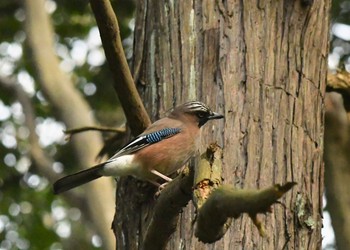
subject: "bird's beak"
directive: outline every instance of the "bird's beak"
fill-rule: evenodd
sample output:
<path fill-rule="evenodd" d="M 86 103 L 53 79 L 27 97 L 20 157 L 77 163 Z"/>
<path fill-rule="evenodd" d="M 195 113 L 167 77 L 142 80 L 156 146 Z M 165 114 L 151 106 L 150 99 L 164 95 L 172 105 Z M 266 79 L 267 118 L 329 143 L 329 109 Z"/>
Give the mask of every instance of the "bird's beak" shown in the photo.
<path fill-rule="evenodd" d="M 208 118 L 208 120 L 216 119 L 220 119 L 224 118 L 224 116 L 218 113 L 214 112 L 212 112 L 212 113 Z"/>

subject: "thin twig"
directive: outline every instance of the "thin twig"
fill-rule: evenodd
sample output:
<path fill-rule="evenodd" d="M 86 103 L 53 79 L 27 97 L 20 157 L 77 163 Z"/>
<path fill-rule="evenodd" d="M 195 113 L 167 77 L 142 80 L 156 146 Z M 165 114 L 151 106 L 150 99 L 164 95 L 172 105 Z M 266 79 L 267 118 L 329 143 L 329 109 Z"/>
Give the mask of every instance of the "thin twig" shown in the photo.
<path fill-rule="evenodd" d="M 74 134 L 89 131 L 95 131 L 106 132 L 121 133 L 125 133 L 125 128 L 117 128 L 105 127 L 91 126 L 87 126 L 85 127 L 76 128 L 72 129 L 68 129 L 64 131 L 65 134 L 74 135 Z"/>

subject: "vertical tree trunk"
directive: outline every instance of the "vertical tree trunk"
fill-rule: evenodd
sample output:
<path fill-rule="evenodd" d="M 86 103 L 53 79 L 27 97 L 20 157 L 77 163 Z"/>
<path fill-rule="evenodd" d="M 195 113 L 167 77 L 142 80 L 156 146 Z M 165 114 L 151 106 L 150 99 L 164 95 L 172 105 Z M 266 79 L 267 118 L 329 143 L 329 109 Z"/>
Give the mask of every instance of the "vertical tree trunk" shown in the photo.
<path fill-rule="evenodd" d="M 287 181 L 295 181 L 299 184 L 281 200 L 284 205 L 273 206 L 274 213 L 264 218 L 269 238 L 261 238 L 247 215 L 235 220 L 224 239 L 206 247 L 195 239 L 191 225 L 194 215 L 194 208 L 190 203 L 181 215 L 176 233 L 172 237 L 168 245 L 169 249 L 284 249 L 318 249 L 321 242 L 320 230 L 322 225 L 323 161 L 322 163 L 324 99 L 327 60 L 330 1 L 310 1 L 311 6 L 299 1 L 145 1 L 139 1 L 137 9 L 133 68 L 136 82 L 152 118 L 157 120 L 167 109 L 189 100 L 201 100 L 217 111 L 225 114 L 225 121 L 211 123 L 203 130 L 202 151 L 211 141 L 217 141 L 224 149 L 224 182 L 240 188 L 259 188 Z M 140 245 L 150 211 L 154 203 L 152 197 L 140 196 L 140 188 L 129 184 L 130 179 L 124 179 L 119 183 L 116 224 L 120 249 L 137 249 Z"/>

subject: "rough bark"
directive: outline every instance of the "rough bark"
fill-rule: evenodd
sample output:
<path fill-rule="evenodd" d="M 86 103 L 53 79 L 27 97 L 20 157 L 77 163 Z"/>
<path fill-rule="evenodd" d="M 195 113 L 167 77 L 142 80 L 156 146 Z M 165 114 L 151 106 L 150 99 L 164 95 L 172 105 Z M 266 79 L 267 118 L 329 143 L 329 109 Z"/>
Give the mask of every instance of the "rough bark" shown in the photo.
<path fill-rule="evenodd" d="M 91 110 L 87 103 L 75 88 L 69 76 L 60 70 L 59 61 L 54 50 L 54 33 L 48 15 L 45 10 L 44 0 L 32 1 L 28 0 L 24 2 L 26 14 L 26 27 L 28 45 L 31 51 L 33 62 L 35 66 L 37 77 L 37 81 L 51 106 L 56 113 L 59 120 L 63 121 L 68 128 L 72 128 L 86 126 L 95 126 L 96 123 L 91 115 Z M 86 198 L 90 214 L 98 233 L 102 238 L 106 248 L 113 249 L 115 245 L 113 235 L 108 226 L 112 218 L 113 206 L 113 202 L 110 198 L 113 193 L 112 183 L 110 179 L 103 179 L 86 186 L 89 194 Z M 95 157 L 102 146 L 102 138 L 96 133 L 83 133 L 75 136 L 72 140 L 72 145 L 81 168 L 85 168 L 95 164 Z"/>
<path fill-rule="evenodd" d="M 177 230 L 168 244 L 168 249 L 319 249 L 321 243 L 323 176 L 323 122 L 327 61 L 329 18 L 330 1 L 313 1 L 310 6 L 298 1 L 153 1 L 140 1 L 137 7 L 133 67 L 135 79 L 151 117 L 155 119 L 163 115 L 166 110 L 185 101 L 197 99 L 207 103 L 215 110 L 225 114 L 225 120 L 209 124 L 204 130 L 202 141 L 202 151 L 213 140 L 223 147 L 223 182 L 241 188 L 261 188 L 288 181 L 299 182 L 297 186 L 282 199 L 283 206 L 274 206 L 274 213 L 264 218 L 269 239 L 262 238 L 248 217 L 243 216 L 234 221 L 224 238 L 212 245 L 205 245 L 196 239 L 190 223 L 194 218 L 194 208 L 190 203 L 180 216 Z M 125 179 L 119 183 L 115 224 L 120 249 L 136 249 L 141 246 L 150 215 L 155 202 L 132 181 Z"/>

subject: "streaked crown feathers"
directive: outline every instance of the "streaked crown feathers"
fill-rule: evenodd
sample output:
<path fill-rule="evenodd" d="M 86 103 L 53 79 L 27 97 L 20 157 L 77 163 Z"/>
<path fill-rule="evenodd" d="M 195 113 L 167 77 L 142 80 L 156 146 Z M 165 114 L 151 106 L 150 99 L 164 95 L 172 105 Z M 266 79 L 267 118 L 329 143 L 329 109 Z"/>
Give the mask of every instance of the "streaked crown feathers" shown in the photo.
<path fill-rule="evenodd" d="M 193 101 L 185 103 L 182 105 L 185 111 L 194 112 L 206 112 L 210 113 L 211 111 L 211 109 L 205 104 L 201 102 L 197 101 Z"/>

